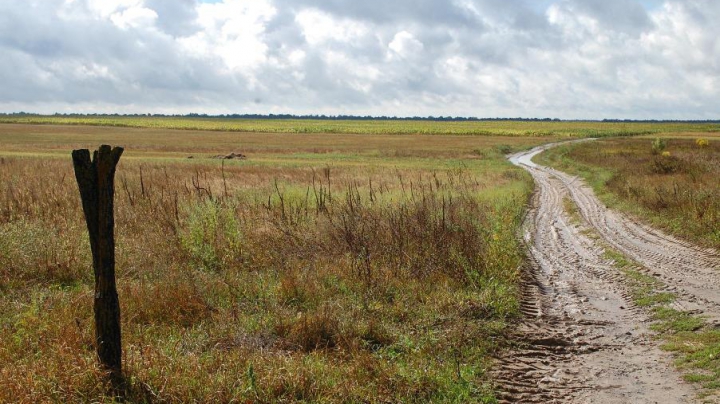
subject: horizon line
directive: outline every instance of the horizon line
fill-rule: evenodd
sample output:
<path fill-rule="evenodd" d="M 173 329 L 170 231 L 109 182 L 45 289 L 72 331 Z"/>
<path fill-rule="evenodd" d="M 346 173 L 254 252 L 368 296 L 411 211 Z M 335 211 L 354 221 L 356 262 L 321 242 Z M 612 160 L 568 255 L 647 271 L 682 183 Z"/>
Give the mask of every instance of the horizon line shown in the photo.
<path fill-rule="evenodd" d="M 306 114 L 272 113 L 263 114 L 255 113 L 240 113 L 217 114 L 193 113 L 180 114 L 144 113 L 62 113 L 44 114 L 21 111 L 17 112 L 0 112 L 0 117 L 116 117 L 120 118 L 125 117 L 188 118 L 219 119 L 247 119 L 270 120 L 288 120 L 292 119 L 305 120 L 344 120 L 433 121 L 516 121 L 563 122 L 573 122 L 644 123 L 650 123 L 654 122 L 661 123 L 720 123 L 720 118 L 716 119 L 638 119 L 616 118 L 596 118 L 568 119 L 545 117 L 490 117 L 429 115 L 425 116 L 397 116 L 340 114 L 336 115 L 326 114 Z"/>

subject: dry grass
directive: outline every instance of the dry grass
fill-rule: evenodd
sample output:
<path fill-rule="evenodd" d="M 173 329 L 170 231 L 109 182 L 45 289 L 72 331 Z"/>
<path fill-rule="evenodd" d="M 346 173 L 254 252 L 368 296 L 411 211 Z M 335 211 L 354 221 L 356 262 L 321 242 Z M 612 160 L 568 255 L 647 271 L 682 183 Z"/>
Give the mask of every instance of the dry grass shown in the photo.
<path fill-rule="evenodd" d="M 408 136 L 381 138 L 332 135 L 303 136 L 147 131 L 85 127 L 27 127 L 2 125 L 0 137 L 0 251 L 0 367 L 0 402 L 110 402 L 93 352 L 91 259 L 69 153 L 71 148 L 108 142 L 128 146 L 116 179 L 117 264 L 129 402 L 475 402 L 494 400 L 488 373 L 490 354 L 499 348 L 506 323 L 517 314 L 517 270 L 523 259 L 515 234 L 532 185 L 527 175 L 504 162 L 500 149 L 536 145 L 539 139 Z M 184 153 L 213 154 L 239 150 L 251 156 L 248 160 L 225 164 L 204 158 L 186 159 Z"/>

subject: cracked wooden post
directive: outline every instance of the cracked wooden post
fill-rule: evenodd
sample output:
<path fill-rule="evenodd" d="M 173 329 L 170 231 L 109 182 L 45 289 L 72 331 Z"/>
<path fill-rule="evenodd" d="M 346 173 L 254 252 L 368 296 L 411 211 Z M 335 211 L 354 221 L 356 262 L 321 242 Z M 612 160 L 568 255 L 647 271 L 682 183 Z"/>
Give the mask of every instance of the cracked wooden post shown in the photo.
<path fill-rule="evenodd" d="M 114 392 L 120 395 L 123 383 L 121 357 L 122 353 L 121 340 L 120 309 L 115 277 L 114 207 L 114 177 L 117 165 L 124 149 L 120 147 L 112 148 L 103 144 L 94 154 L 91 162 L 89 149 L 73 150 L 72 156 L 76 178 L 79 188 L 91 246 L 95 283 L 94 306 L 96 349 L 101 365 L 109 374 Z"/>

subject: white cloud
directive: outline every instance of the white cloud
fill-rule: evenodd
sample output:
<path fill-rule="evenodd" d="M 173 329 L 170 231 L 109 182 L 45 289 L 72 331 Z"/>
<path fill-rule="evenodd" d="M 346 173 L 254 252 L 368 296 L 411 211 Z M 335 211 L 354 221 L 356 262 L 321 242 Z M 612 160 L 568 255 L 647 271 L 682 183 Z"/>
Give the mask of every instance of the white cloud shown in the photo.
<path fill-rule="evenodd" d="M 143 0 L 86 0 L 89 10 L 99 17 L 104 18 L 108 18 L 119 11 L 130 8 L 139 7 L 143 4 Z M 70 4 L 79 2 L 77 1 L 65 2 Z"/>
<path fill-rule="evenodd" d="M 307 9 L 297 13 L 295 20 L 302 29 L 303 34 L 309 45 L 317 45 L 327 41 L 348 42 L 369 34 L 370 30 L 366 25 L 360 22 L 346 19 L 339 19 L 327 13 L 314 9 Z"/>
<path fill-rule="evenodd" d="M 150 27 L 154 25 L 158 17 L 157 13 L 153 10 L 144 7 L 134 6 L 114 13 L 110 15 L 111 21 L 117 26 L 123 29 L 146 27 Z"/>
<path fill-rule="evenodd" d="M 423 43 L 418 40 L 410 33 L 406 31 L 399 31 L 394 37 L 388 46 L 394 53 L 404 58 L 413 57 L 419 57 L 419 55 L 424 49 Z"/>
<path fill-rule="evenodd" d="M 255 67 L 267 60 L 267 45 L 261 40 L 266 25 L 277 11 L 268 1 L 258 0 L 226 0 L 226 2 L 202 4 L 198 6 L 198 17 L 197 21 L 201 30 L 190 37 L 180 38 L 179 42 L 189 54 L 198 57 L 218 57 L 223 61 L 227 69 L 234 70 L 242 70 Z"/>

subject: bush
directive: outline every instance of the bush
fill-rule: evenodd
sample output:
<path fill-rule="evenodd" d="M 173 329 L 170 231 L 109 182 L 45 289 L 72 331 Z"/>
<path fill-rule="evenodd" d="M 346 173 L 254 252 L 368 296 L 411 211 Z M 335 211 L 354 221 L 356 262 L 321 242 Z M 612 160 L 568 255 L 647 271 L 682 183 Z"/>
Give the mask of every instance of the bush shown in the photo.
<path fill-rule="evenodd" d="M 188 206 L 187 224 L 180 230 L 179 235 L 181 245 L 197 268 L 212 271 L 217 271 L 231 263 L 241 261 L 243 253 L 242 242 L 242 236 L 233 207 L 225 206 L 216 201 L 204 201 Z"/>
<path fill-rule="evenodd" d="M 652 154 L 655 155 L 661 154 L 666 148 L 667 144 L 666 140 L 660 138 L 656 138 L 652 143 Z"/>
<path fill-rule="evenodd" d="M 662 156 L 655 157 L 652 161 L 652 171 L 657 174 L 670 174 L 675 173 L 679 171 L 682 165 L 680 160 L 672 156 L 668 152 L 664 152 Z"/>
<path fill-rule="evenodd" d="M 504 144 L 500 145 L 495 146 L 495 150 L 502 154 L 509 154 L 513 152 L 514 150 L 512 146 Z"/>

